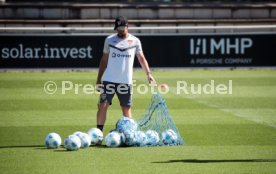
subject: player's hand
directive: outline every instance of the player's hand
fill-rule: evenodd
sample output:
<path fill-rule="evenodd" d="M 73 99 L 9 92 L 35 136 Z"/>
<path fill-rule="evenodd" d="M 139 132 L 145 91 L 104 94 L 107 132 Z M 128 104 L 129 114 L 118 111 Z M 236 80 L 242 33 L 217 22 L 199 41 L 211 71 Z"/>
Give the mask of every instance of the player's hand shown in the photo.
<path fill-rule="evenodd" d="M 156 82 L 154 78 L 151 73 L 149 73 L 147 74 L 148 78 L 148 81 L 150 85 L 156 85 Z"/>

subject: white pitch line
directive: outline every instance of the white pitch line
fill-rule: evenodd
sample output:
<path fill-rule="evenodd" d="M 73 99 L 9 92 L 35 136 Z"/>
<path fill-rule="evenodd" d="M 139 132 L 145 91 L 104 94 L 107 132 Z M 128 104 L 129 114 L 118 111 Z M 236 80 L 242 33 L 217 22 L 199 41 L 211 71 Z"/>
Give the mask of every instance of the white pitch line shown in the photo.
<path fill-rule="evenodd" d="M 192 97 L 185 95 L 178 95 L 176 91 L 176 87 L 170 87 L 170 91 L 169 92 L 174 94 L 174 95 L 183 97 L 184 98 L 189 99 L 195 102 L 206 105 L 206 106 L 217 109 L 224 112 L 230 113 L 235 116 L 250 121 L 267 126 L 274 128 L 276 128 L 276 125 L 266 122 L 265 123 L 262 119 L 254 118 L 249 116 L 243 115 L 239 113 L 234 112 L 231 110 L 227 109 L 223 109 L 219 107 L 220 106 L 214 104 L 210 104 L 206 102 L 198 100 L 197 100 L 193 97 Z"/>
<path fill-rule="evenodd" d="M 272 124 L 268 122 L 266 122 L 261 119 L 256 118 L 244 115 L 240 113 L 234 112 L 228 109 L 221 109 L 217 107 L 215 107 L 225 112 L 228 112 L 234 115 L 235 116 L 246 119 L 246 120 L 253 121 L 253 122 L 268 126 L 274 128 L 276 128 L 276 125 Z"/>

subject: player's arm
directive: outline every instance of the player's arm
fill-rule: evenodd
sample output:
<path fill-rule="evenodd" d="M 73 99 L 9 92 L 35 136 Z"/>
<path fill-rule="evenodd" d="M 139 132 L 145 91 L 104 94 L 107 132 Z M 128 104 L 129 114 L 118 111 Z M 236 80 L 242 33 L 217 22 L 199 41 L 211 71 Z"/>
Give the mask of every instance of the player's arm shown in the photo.
<path fill-rule="evenodd" d="M 104 72 L 107 66 L 108 58 L 108 53 L 103 53 L 103 54 L 100 61 L 98 73 L 96 84 L 98 85 L 101 84 L 101 80 Z"/>
<path fill-rule="evenodd" d="M 146 72 L 148 80 L 150 84 L 155 84 L 156 82 L 154 78 L 151 73 L 148 63 L 143 53 L 144 52 L 138 52 L 140 53 L 136 54 L 139 62 L 143 70 Z"/>

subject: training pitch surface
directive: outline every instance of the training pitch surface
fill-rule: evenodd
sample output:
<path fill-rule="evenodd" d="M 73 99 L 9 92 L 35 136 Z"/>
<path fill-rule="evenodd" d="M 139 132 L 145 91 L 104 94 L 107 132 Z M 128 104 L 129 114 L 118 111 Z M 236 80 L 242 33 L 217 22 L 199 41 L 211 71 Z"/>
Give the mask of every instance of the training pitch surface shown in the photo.
<path fill-rule="evenodd" d="M 74 152 L 69 152 L 62 148 L 54 150 L 49 150 L 44 147 L 44 137 L 51 132 L 57 132 L 64 138 L 76 131 L 86 131 L 95 126 L 98 96 L 94 94 L 85 94 L 81 89 L 77 95 L 74 90 L 66 91 L 65 95 L 61 94 L 61 81 L 71 81 L 75 84 L 95 84 L 97 71 L 75 72 L 56 71 L 44 72 L 28 72 L 16 71 L 0 72 L 0 169 L 2 174 L 16 173 L 21 174 L 53 173 L 57 174 L 72 173 L 108 173 L 119 174 L 126 173 L 139 174 L 148 173 L 152 174 L 169 173 L 175 174 L 180 173 L 217 174 L 230 173 L 241 174 L 245 173 L 254 174 L 276 173 L 276 70 L 258 70 L 164 70 L 152 71 L 158 83 L 167 83 L 170 87 L 170 91 L 164 95 L 169 111 L 177 125 L 185 142 L 185 146 L 171 147 L 117 148 L 108 148 L 104 146 L 92 147 Z M 212 80 L 217 84 L 229 84 L 229 80 L 232 80 L 232 94 L 177 94 L 177 81 L 184 81 L 188 84 L 208 84 Z M 133 103 L 133 116 L 136 120 L 143 115 L 151 99 L 151 94 L 139 94 L 134 90 Z M 109 110 L 104 134 L 114 127 L 117 120 L 121 117 L 121 112 L 116 96 Z M 44 92 L 44 83 L 50 80 L 57 83 L 58 88 L 55 94 L 49 95 Z M 147 81 L 143 72 L 135 70 L 134 77 L 138 85 Z"/>

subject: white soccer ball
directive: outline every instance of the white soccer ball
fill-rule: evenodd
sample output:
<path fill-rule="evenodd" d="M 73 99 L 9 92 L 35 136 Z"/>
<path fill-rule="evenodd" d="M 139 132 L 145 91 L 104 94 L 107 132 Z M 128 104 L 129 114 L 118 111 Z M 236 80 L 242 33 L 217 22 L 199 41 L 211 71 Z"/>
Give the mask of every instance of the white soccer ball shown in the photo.
<path fill-rule="evenodd" d="M 91 138 L 88 134 L 80 132 L 76 133 L 78 134 L 74 134 L 76 135 L 80 138 L 81 144 L 81 148 L 88 148 L 91 144 Z"/>
<path fill-rule="evenodd" d="M 135 132 L 138 128 L 138 124 L 137 123 L 134 119 L 122 116 L 124 117 L 120 118 L 116 124 L 116 130 L 121 133 L 124 133 L 125 135 L 131 132 Z"/>
<path fill-rule="evenodd" d="M 142 131 L 137 131 L 134 133 L 135 141 L 134 145 L 136 146 L 143 147 L 141 146 L 146 146 L 148 139 L 147 141 L 147 137 L 146 134 Z"/>
<path fill-rule="evenodd" d="M 61 144 L 62 141 L 60 136 L 56 133 L 51 133 L 47 135 L 45 139 L 45 146 L 48 148 L 58 148 Z"/>
<path fill-rule="evenodd" d="M 177 134 L 171 129 L 167 129 L 169 130 L 164 130 L 166 131 L 162 132 L 162 141 L 165 145 L 169 145 L 174 144 L 177 142 Z"/>
<path fill-rule="evenodd" d="M 148 130 L 147 132 L 146 130 L 147 141 L 148 139 L 147 144 L 147 145 L 151 146 L 155 146 L 159 144 L 160 139 L 158 133 L 156 131 L 152 130 Z"/>
<path fill-rule="evenodd" d="M 121 137 L 119 132 L 113 131 L 106 135 L 105 140 L 105 142 L 106 146 L 111 147 L 116 147 L 120 146 L 121 142 Z"/>
<path fill-rule="evenodd" d="M 101 144 L 103 140 L 103 133 L 100 129 L 96 128 L 93 128 L 88 131 L 88 135 L 90 136 L 91 140 L 91 144 Z"/>
<path fill-rule="evenodd" d="M 81 141 L 79 137 L 76 135 L 70 135 L 69 137 L 64 140 L 64 146 L 67 150 L 71 151 L 75 151 L 79 149 L 80 149 L 81 145 Z"/>

